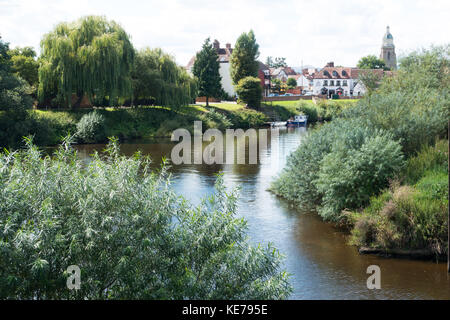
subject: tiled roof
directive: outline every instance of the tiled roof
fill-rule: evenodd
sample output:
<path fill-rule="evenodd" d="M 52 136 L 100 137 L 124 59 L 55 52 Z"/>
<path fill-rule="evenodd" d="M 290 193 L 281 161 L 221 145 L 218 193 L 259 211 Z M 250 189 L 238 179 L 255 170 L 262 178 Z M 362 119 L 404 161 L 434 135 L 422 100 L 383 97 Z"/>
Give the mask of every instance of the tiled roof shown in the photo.
<path fill-rule="evenodd" d="M 360 74 L 370 72 L 375 74 L 381 77 L 384 75 L 384 70 L 380 69 L 361 69 L 349 67 L 325 67 L 313 75 L 313 79 L 355 79 L 359 78 Z"/>
<path fill-rule="evenodd" d="M 270 68 L 270 71 L 271 75 L 277 76 L 278 75 L 282 72 L 284 72 L 287 76 L 292 75 L 296 75 L 297 73 L 290 67 L 280 67 L 278 68 Z"/>
<path fill-rule="evenodd" d="M 324 67 L 324 68 L 314 74 L 313 78 L 316 79 L 347 79 L 351 78 L 351 74 L 353 69 L 355 69 L 356 68 L 344 67 Z"/>

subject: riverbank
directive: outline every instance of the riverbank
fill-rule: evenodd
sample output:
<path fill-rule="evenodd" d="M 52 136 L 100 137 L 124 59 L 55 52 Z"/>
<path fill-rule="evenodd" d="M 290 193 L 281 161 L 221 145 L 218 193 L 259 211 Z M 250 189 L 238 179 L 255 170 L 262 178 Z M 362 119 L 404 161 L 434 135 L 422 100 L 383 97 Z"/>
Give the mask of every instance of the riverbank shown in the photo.
<path fill-rule="evenodd" d="M 276 194 L 293 202 L 299 208 L 316 211 L 322 219 L 345 226 L 351 231 L 350 244 L 368 248 L 375 252 L 402 252 L 422 250 L 431 251 L 436 258 L 447 255 L 448 205 L 448 118 L 449 96 L 441 93 L 448 91 L 449 76 L 448 72 L 449 60 L 445 48 L 434 48 L 427 51 L 412 54 L 393 77 L 383 79 L 379 87 L 364 98 L 354 107 L 346 109 L 336 118 L 312 131 L 288 160 L 288 165 L 271 187 Z M 425 88 L 422 83 L 430 83 Z"/>
<path fill-rule="evenodd" d="M 75 135 L 80 129 L 80 120 L 95 110 L 98 115 L 102 130 L 101 135 L 91 131 L 92 139 L 86 140 L 80 138 L 79 142 L 89 143 L 104 142 L 108 136 L 116 136 L 122 141 L 133 139 L 155 137 L 169 137 L 174 129 L 181 128 L 193 130 L 193 121 L 203 121 L 203 129 L 214 128 L 222 130 L 229 128 L 258 128 L 271 121 L 284 121 L 293 116 L 302 113 L 308 115 L 309 123 L 330 120 L 346 108 L 355 104 L 357 100 L 338 100 L 334 101 L 322 101 L 315 105 L 312 101 L 280 101 L 264 104 L 257 110 L 250 109 L 236 103 L 214 103 L 207 107 L 201 104 L 184 106 L 179 108 L 171 108 L 156 106 L 144 106 L 136 108 L 95 108 L 33 110 L 29 111 L 29 118 L 23 121 L 23 128 L 16 132 L 14 138 L 10 135 L 1 139 L 1 146 L 20 146 L 22 136 L 33 135 L 35 143 L 41 146 L 58 145 L 67 134 Z M 12 123 L 0 115 L 0 123 Z"/>
<path fill-rule="evenodd" d="M 177 193 L 193 203 L 198 204 L 205 195 L 213 194 L 217 173 L 221 172 L 229 190 L 237 186 L 241 187 L 237 216 L 246 220 L 248 228 L 246 234 L 254 244 L 272 243 L 285 257 L 283 267 L 291 276 L 289 280 L 293 287 L 292 299 L 450 299 L 450 279 L 446 279 L 446 265 L 423 260 L 399 259 L 395 258 L 387 259 L 383 256 L 359 254 L 355 246 L 348 245 L 348 232 L 322 220 L 316 213 L 305 212 L 292 206 L 290 202 L 275 196 L 267 191 L 274 175 L 285 166 L 288 155 L 300 146 L 312 128 L 300 128 L 280 128 L 278 148 L 269 148 L 261 154 L 261 158 L 257 165 L 238 164 L 228 165 L 186 164 L 170 166 L 169 171 L 172 175 L 172 186 Z M 127 141 L 121 144 L 121 152 L 130 157 L 138 151 L 152 159 L 151 167 L 158 171 L 162 159 L 170 159 L 173 145 L 168 138 L 152 138 Z M 366 270 L 369 265 L 379 265 L 382 271 L 382 290 L 367 290 L 366 284 L 367 280 Z M 82 158 L 88 163 L 95 151 L 100 152 L 106 148 L 104 144 L 75 145 Z M 274 157 L 280 160 L 275 167 L 271 161 Z"/>

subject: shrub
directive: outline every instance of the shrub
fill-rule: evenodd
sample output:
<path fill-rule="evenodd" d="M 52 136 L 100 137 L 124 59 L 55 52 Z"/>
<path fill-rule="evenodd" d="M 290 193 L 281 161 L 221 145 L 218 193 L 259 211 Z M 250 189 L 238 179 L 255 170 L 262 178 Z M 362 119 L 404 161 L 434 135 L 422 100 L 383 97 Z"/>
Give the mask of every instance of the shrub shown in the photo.
<path fill-rule="evenodd" d="M 314 123 L 318 121 L 318 111 L 316 106 L 310 103 L 304 101 L 301 101 L 297 104 L 296 108 L 299 112 L 303 114 L 308 116 L 308 123 Z"/>
<path fill-rule="evenodd" d="M 383 203 L 382 207 L 375 210 L 366 209 L 360 214 L 354 214 L 355 220 L 351 241 L 352 244 L 387 249 L 397 248 L 420 249 L 427 249 L 438 255 L 443 255 L 448 249 L 446 245 L 447 240 L 448 184 L 448 174 L 444 172 L 440 174 L 430 173 L 423 177 L 424 181 L 416 187 L 397 185 L 384 192 L 382 196 L 372 199 L 369 209 L 374 207 L 373 203 Z"/>
<path fill-rule="evenodd" d="M 342 104 L 337 103 L 334 101 L 320 100 L 317 104 L 318 115 L 321 120 L 324 121 L 329 121 L 333 119 L 339 115 L 343 109 Z"/>
<path fill-rule="evenodd" d="M 262 96 L 261 79 L 254 77 L 245 77 L 239 81 L 235 89 L 240 101 L 246 103 L 249 107 L 254 108 L 259 108 L 261 102 Z"/>
<path fill-rule="evenodd" d="M 348 206 L 353 207 L 367 203 L 369 195 L 377 194 L 386 185 L 388 178 L 394 179 L 400 172 L 399 154 L 393 144 L 400 144 L 402 152 L 406 159 L 415 155 L 423 145 L 432 145 L 437 139 L 447 137 L 447 130 L 450 100 L 449 86 L 450 78 L 448 70 L 449 64 L 449 46 L 411 55 L 406 61 L 405 66 L 393 76 L 384 78 L 380 87 L 371 94 L 358 102 L 356 106 L 345 108 L 339 101 L 322 101 L 317 104 L 319 119 L 333 121 L 313 131 L 289 158 L 286 167 L 276 181 L 272 184 L 271 189 L 277 194 L 295 202 L 300 207 L 308 209 L 319 207 L 321 215 L 337 220 L 341 218 L 340 210 Z M 390 177 L 382 171 L 380 176 L 368 175 L 362 186 L 367 187 L 375 181 L 368 194 L 364 195 L 350 187 L 358 185 L 361 181 L 354 180 L 364 176 L 365 168 L 373 165 L 373 159 L 364 156 L 359 150 L 368 137 L 374 137 L 381 132 L 389 138 L 390 142 L 384 140 L 395 153 L 393 159 L 387 154 L 388 150 L 379 145 L 383 141 L 375 142 L 368 152 L 379 160 L 394 161 L 391 166 L 381 166 L 389 172 Z M 428 156 L 422 155 L 423 159 L 412 160 L 403 173 L 407 180 L 414 184 L 420 177 L 421 172 L 426 172 L 434 161 L 440 162 L 445 156 L 436 154 Z M 348 198 L 338 189 L 342 187 L 347 188 Z M 377 145 L 384 151 L 380 154 L 373 148 Z M 354 173 L 350 168 L 361 170 Z M 330 180 L 334 185 L 328 186 Z M 319 173 L 323 176 L 320 180 Z"/>
<path fill-rule="evenodd" d="M 337 119 L 332 122 L 326 124 L 314 130 L 304 139 L 300 147 L 289 156 L 287 160 L 287 164 L 277 180 L 272 183 L 271 190 L 277 194 L 297 203 L 298 206 L 308 210 L 312 210 L 321 203 L 321 195 L 317 188 L 316 182 L 323 158 L 333 150 L 333 145 L 340 145 L 341 149 L 358 150 L 367 138 L 375 135 L 377 131 L 370 127 L 362 126 L 360 122 L 352 119 Z"/>
<path fill-rule="evenodd" d="M 391 135 L 379 133 L 381 134 L 370 137 L 366 137 L 360 148 L 348 148 L 348 144 L 341 143 L 334 146 L 331 153 L 325 155 L 321 162 L 317 180 L 314 182 L 318 190 L 322 197 L 322 202 L 318 213 L 325 219 L 337 221 L 341 218 L 341 211 L 344 209 L 355 209 L 367 205 L 371 196 L 378 193 L 381 189 L 387 185 L 388 179 L 401 169 L 403 162 L 403 156 L 401 152 L 401 148 L 398 142 L 393 141 Z"/>
<path fill-rule="evenodd" d="M 106 134 L 105 117 L 96 111 L 93 111 L 83 116 L 77 124 L 76 128 L 77 128 L 76 134 L 77 140 L 78 138 L 81 142 L 88 143 L 92 143 L 104 141 L 106 138 Z"/>
<path fill-rule="evenodd" d="M 217 179 L 216 192 L 195 208 L 173 192 L 164 167 L 159 173 L 149 170 L 149 159 L 137 154 L 131 158 L 120 156 L 116 142 L 108 145 L 104 159 L 95 153 L 91 162 L 85 163 L 78 159 L 76 152 L 66 143 L 58 149 L 53 158 L 43 156 L 29 141 L 25 150 L 0 155 L 0 298 L 25 299 L 279 299 L 286 298 L 291 290 L 286 273 L 280 271 L 281 257 L 272 246 L 252 246 L 246 238 L 246 221 L 235 217 L 237 196 L 236 191 L 226 193 L 221 176 Z M 80 290 L 67 290 L 66 283 L 67 277 L 66 268 L 71 265 L 79 265 L 82 274 Z"/>
<path fill-rule="evenodd" d="M 387 249 L 396 248 L 428 249 L 438 255 L 442 255 L 448 250 L 446 246 L 447 234 L 448 192 L 448 176 L 447 167 L 441 164 L 445 161 L 439 151 L 447 145 L 447 141 L 438 141 L 435 147 L 424 146 L 417 156 L 409 159 L 406 172 L 411 172 L 416 168 L 419 175 L 408 175 L 407 183 L 413 181 L 414 185 L 401 185 L 398 181 L 394 181 L 388 190 L 386 190 L 379 196 L 371 198 L 370 205 L 360 213 L 354 212 L 348 215 L 353 224 L 351 243 L 360 246 L 369 246 Z"/>
<path fill-rule="evenodd" d="M 224 130 L 228 128 L 232 127 L 232 123 L 225 114 L 216 111 L 215 109 L 211 108 L 205 113 L 201 115 L 200 114 L 200 119 L 204 122 L 204 126 L 208 128 L 216 128 L 220 130 Z"/>

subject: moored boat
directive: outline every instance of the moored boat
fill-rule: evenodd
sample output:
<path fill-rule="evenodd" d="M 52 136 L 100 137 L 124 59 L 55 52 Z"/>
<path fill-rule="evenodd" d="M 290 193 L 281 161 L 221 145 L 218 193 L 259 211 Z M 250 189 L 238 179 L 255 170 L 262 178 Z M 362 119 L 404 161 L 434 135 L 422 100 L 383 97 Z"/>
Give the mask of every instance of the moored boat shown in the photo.
<path fill-rule="evenodd" d="M 289 127 L 298 127 L 304 125 L 306 126 L 307 122 L 307 116 L 305 115 L 296 115 L 293 120 L 292 118 L 288 120 L 287 121 L 286 125 Z"/>

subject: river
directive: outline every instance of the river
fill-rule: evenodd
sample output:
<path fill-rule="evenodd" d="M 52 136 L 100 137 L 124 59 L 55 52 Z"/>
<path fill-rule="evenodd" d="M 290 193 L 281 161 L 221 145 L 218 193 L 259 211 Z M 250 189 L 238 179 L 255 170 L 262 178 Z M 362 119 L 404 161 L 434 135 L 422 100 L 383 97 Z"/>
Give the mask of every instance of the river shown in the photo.
<path fill-rule="evenodd" d="M 322 221 L 316 214 L 301 212 L 285 201 L 275 196 L 267 190 L 272 180 L 285 165 L 287 156 L 300 145 L 306 133 L 306 128 L 280 129 L 277 148 L 268 147 L 260 156 L 260 163 L 256 165 L 175 165 L 171 167 L 173 187 L 177 192 L 197 204 L 202 197 L 212 193 L 217 173 L 223 170 L 226 187 L 240 186 L 241 190 L 237 215 L 248 220 L 248 234 L 252 243 L 273 243 L 285 257 L 283 268 L 291 274 L 290 280 L 294 290 L 290 299 L 450 299 L 450 278 L 446 270 L 446 264 L 433 262 L 386 258 L 370 255 L 359 255 L 357 249 L 346 244 L 347 235 L 330 224 Z M 169 158 L 174 143 L 167 139 L 130 141 L 121 145 L 121 151 L 129 156 L 138 150 L 151 156 L 154 164 L 158 166 L 163 156 Z M 369 290 L 366 285 L 367 277 L 366 270 L 369 265 L 378 265 L 381 270 L 381 289 Z M 106 145 L 77 145 L 80 156 L 88 159 L 94 150 L 101 151 Z M 275 166 L 272 159 L 278 159 Z"/>

